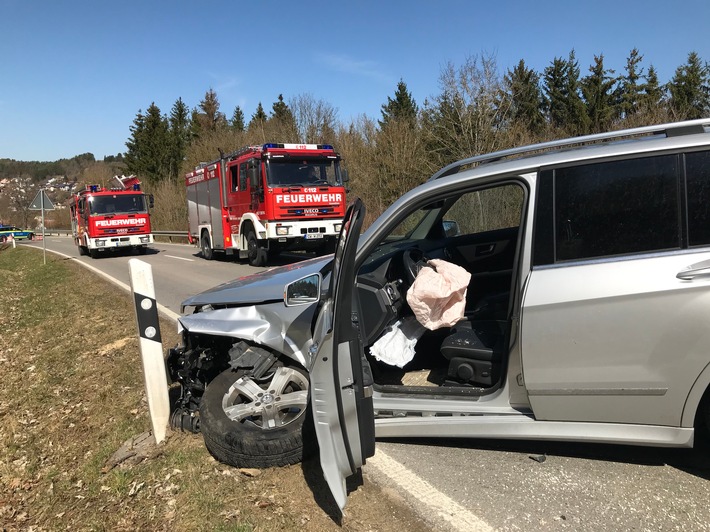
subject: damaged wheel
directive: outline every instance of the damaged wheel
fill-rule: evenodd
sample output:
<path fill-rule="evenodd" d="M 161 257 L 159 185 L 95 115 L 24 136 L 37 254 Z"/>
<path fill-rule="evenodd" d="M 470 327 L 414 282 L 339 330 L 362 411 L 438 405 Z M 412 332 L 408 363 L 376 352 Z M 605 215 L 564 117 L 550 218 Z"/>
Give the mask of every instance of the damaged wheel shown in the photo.
<path fill-rule="evenodd" d="M 226 370 L 209 383 L 202 398 L 200 408 L 200 425 L 206 446 L 212 455 L 221 462 L 237 467 L 250 467 L 261 468 L 299 463 L 314 447 L 312 421 L 308 414 L 308 379 L 304 371 L 296 367 L 275 367 L 272 373 L 261 379 L 256 379 L 242 371 Z"/>

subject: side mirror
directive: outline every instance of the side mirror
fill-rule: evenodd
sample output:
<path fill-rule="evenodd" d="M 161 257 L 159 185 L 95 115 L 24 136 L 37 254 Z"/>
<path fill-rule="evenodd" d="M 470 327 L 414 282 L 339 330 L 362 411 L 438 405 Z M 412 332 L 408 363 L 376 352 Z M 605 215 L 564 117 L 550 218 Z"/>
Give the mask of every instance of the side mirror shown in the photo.
<path fill-rule="evenodd" d="M 458 222 L 450 220 L 442 220 L 442 224 L 445 236 L 446 237 L 453 237 L 458 236 L 461 232 L 459 227 Z"/>
<path fill-rule="evenodd" d="M 341 178 L 343 183 L 345 183 L 349 182 L 349 177 L 348 170 L 346 169 L 341 169 Z"/>
<path fill-rule="evenodd" d="M 153 208 L 154 206 L 154 195 L 152 194 L 150 194 L 148 198 L 149 198 L 149 208 Z"/>
<path fill-rule="evenodd" d="M 293 282 L 285 286 L 284 293 L 284 302 L 287 307 L 311 304 L 318 301 L 320 297 L 321 281 L 321 275 L 316 273 Z"/>
<path fill-rule="evenodd" d="M 250 184 L 250 189 L 255 190 L 260 187 L 260 167 L 258 161 L 252 159 L 248 163 L 248 168 L 247 173 Z"/>

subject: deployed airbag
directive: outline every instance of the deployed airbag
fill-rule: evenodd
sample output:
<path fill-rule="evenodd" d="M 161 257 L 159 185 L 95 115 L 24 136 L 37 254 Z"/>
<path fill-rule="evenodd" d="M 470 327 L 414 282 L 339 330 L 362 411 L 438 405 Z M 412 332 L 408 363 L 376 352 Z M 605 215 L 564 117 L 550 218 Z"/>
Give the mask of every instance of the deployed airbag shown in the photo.
<path fill-rule="evenodd" d="M 432 259 L 427 262 L 427 266 L 421 269 L 412 285 L 407 292 L 407 301 L 419 323 L 429 330 L 435 330 L 442 327 L 450 327 L 462 319 L 464 315 L 467 288 L 471 278 L 471 274 L 461 267 L 440 259 Z"/>
<path fill-rule="evenodd" d="M 415 345 L 425 330 L 412 316 L 396 323 L 375 342 L 370 348 L 370 352 L 376 360 L 402 368 L 410 361 L 412 360 L 415 354 Z"/>

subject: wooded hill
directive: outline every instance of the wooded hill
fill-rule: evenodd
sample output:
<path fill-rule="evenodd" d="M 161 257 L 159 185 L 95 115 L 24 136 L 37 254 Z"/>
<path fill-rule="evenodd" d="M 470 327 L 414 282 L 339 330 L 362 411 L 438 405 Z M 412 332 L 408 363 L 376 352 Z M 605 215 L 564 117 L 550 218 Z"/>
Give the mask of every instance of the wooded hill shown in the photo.
<path fill-rule="evenodd" d="M 618 129 L 710 116 L 710 66 L 692 51 L 668 82 L 660 82 L 656 69 L 634 48 L 626 59 L 623 72 L 617 73 L 605 66 L 605 56 L 595 56 L 584 74 L 573 49 L 566 57 L 557 57 L 540 73 L 522 61 L 502 74 L 493 55 L 471 56 L 458 66 L 448 62 L 439 75 L 440 92 L 417 104 L 403 79 L 382 105 L 379 119 L 362 115 L 346 123 L 339 120 L 338 110 L 327 101 L 306 93 L 286 99 L 280 93 L 267 114 L 260 101 L 248 122 L 244 110 L 237 106 L 229 117 L 221 110 L 217 93 L 211 87 L 196 107 L 191 108 L 179 97 L 167 115 L 153 102 L 134 116 L 125 152 L 98 168 L 90 153 L 54 163 L 20 163 L 0 160 L 0 177 L 20 169 L 37 182 L 43 175 L 70 174 L 83 164 L 82 177 L 90 170 L 139 175 L 147 191 L 155 193 L 154 228 L 162 230 L 185 229 L 186 221 L 185 191 L 181 176 L 201 162 L 217 160 L 220 149 L 227 153 L 245 145 L 273 142 L 332 143 L 343 156 L 350 175 L 351 195 L 360 196 L 367 203 L 370 221 L 397 198 L 447 164 L 466 157 L 535 142 Z"/>

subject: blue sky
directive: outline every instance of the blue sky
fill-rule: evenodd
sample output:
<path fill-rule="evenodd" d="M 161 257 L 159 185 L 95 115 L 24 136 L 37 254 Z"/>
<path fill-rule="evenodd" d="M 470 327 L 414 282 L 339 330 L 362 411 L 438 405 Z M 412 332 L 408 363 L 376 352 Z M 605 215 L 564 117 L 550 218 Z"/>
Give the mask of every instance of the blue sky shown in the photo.
<path fill-rule="evenodd" d="M 621 73 L 630 50 L 636 46 L 644 56 L 643 66 L 654 65 L 662 82 L 667 82 L 692 50 L 710 62 L 710 40 L 707 33 L 710 11 L 709 0 L 627 2 L 598 0 L 592 2 L 499 0 L 495 2 L 474 1 L 360 0 L 356 2 L 321 1 L 133 0 L 0 0 L 0 158 L 49 161 L 91 151 L 98 159 L 124 151 L 130 125 L 139 109 L 145 110 L 153 100 L 165 114 L 180 96 L 190 108 L 195 107 L 210 87 L 214 89 L 228 118 L 238 104 L 249 120 L 260 100 L 268 112 L 280 93 L 287 99 L 307 93 L 336 107 L 341 123 L 361 115 L 378 118 L 382 104 L 394 93 L 398 80 L 403 79 L 418 104 L 439 92 L 439 76 L 444 65 L 461 66 L 468 57 L 494 54 L 502 73 L 522 60 L 541 73 L 555 57 L 566 57 L 573 48 L 585 76 L 595 54 L 604 54 L 605 65 Z"/>

